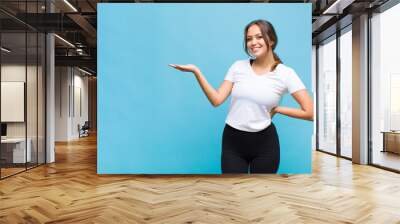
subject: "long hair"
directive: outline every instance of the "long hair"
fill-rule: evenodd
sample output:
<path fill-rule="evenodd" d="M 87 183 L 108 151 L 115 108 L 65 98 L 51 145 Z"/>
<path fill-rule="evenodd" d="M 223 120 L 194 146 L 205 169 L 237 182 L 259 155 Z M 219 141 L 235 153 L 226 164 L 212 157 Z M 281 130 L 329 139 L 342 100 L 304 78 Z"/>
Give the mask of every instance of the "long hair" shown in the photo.
<path fill-rule="evenodd" d="M 246 54 L 247 54 L 251 57 L 253 57 L 250 53 L 247 46 L 247 34 L 248 30 L 252 25 L 256 25 L 260 28 L 262 36 L 267 46 L 267 50 L 270 46 L 272 41 L 272 45 L 270 50 L 272 50 L 273 55 L 275 62 L 272 67 L 272 70 L 274 70 L 278 64 L 282 63 L 281 59 L 279 57 L 274 51 L 278 43 L 278 39 L 274 28 L 272 24 L 268 21 L 259 19 L 260 20 L 255 20 L 251 22 L 245 27 L 244 32 L 244 47 Z"/>

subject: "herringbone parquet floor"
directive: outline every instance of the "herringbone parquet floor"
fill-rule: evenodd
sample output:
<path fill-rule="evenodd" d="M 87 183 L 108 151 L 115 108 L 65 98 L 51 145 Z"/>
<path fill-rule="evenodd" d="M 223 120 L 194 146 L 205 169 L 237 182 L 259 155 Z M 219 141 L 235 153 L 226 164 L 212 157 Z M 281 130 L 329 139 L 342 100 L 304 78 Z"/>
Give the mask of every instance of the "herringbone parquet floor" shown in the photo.
<path fill-rule="evenodd" d="M 214 223 L 316 223 L 400 223 L 400 175 L 372 167 L 355 165 L 348 161 L 318 152 L 313 153 L 313 174 L 281 176 L 275 175 L 226 175 L 222 176 L 172 175 L 96 175 L 96 137 L 90 137 L 77 141 L 56 145 L 56 163 L 39 167 L 21 174 L 0 181 L 0 223 Z"/>

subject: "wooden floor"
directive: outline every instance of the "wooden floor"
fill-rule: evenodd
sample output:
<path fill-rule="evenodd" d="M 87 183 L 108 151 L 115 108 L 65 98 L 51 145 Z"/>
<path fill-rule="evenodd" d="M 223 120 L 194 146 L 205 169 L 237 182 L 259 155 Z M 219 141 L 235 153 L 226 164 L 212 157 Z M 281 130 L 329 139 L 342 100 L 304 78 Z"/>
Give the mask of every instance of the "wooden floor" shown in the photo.
<path fill-rule="evenodd" d="M 2 178 L 13 175 L 14 174 L 25 171 L 26 170 L 25 166 L 24 168 L 1 168 L 1 176 Z"/>
<path fill-rule="evenodd" d="M 375 150 L 373 153 L 373 160 L 374 164 L 380 165 L 382 166 L 391 168 L 396 170 L 400 170 L 400 154 L 398 154 L 390 152 L 382 152 L 379 150 Z"/>
<path fill-rule="evenodd" d="M 172 175 L 96 175 L 96 138 L 90 137 L 82 140 L 65 144 L 56 144 L 56 163 L 39 167 L 0 181 L 0 223 L 180 223 L 359 223 L 400 223 L 400 175 L 369 166 L 352 165 L 350 161 L 341 159 L 318 152 L 313 154 L 313 174 L 284 176 L 272 175 L 226 175 L 222 176 Z"/>

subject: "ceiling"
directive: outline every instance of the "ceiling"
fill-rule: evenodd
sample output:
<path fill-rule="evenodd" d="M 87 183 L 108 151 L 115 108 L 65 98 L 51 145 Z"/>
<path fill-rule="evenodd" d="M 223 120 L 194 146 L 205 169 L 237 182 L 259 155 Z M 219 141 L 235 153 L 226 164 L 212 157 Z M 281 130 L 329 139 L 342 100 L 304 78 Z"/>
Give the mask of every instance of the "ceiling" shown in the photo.
<path fill-rule="evenodd" d="M 183 1 L 149 0 L 48 0 L 1 0 L 0 5 L 0 26 L 2 33 L 2 45 L 8 44 L 7 48 L 12 48 L 16 54 L 20 53 L 33 52 L 36 47 L 42 48 L 41 44 L 36 41 L 30 40 L 35 37 L 32 34 L 28 40 L 28 48 L 20 47 L 25 45 L 25 41 L 24 34 L 26 29 L 30 32 L 55 32 L 59 37 L 55 38 L 56 52 L 56 65 L 63 66 L 79 66 L 87 69 L 95 73 L 97 52 L 96 42 L 97 18 L 97 3 L 109 2 L 116 3 L 181 3 Z M 213 3 L 217 2 L 224 3 L 260 3 L 264 2 L 273 3 L 312 3 L 313 17 L 312 16 L 313 42 L 315 43 L 329 35 L 336 30 L 335 25 L 338 20 L 346 21 L 346 17 L 351 24 L 351 17 L 379 6 L 388 0 L 270 0 L 264 1 L 260 0 L 238 1 L 192 0 L 183 2 L 190 3 Z M 346 22 L 342 22 L 340 26 L 346 26 Z"/>

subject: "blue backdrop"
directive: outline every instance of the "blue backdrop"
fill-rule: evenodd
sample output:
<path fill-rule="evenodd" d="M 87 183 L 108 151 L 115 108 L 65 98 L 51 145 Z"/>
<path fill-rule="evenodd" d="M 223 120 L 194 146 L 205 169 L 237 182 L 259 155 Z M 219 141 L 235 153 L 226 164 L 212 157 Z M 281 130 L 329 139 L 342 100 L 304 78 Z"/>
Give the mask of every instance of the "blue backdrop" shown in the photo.
<path fill-rule="evenodd" d="M 210 83 L 216 88 L 221 84 L 228 69 L 235 60 L 248 58 L 243 49 L 243 29 L 251 21 L 257 19 L 267 19 L 274 25 L 279 39 L 276 51 L 285 64 L 293 68 L 298 74 L 309 90 L 311 89 L 311 4 L 251 4 L 98 4 L 98 170 L 98 174 L 220 174 L 221 137 L 230 99 L 218 108 L 214 108 L 209 102 L 198 85 L 194 76 L 189 73 L 183 73 L 169 67 L 170 63 L 182 64 L 191 63 L 196 64 L 203 72 Z M 311 173 L 311 146 L 312 122 L 299 120 L 278 115 L 272 119 L 278 129 L 281 145 L 281 160 L 279 173 Z M 281 105 L 299 107 L 288 93 L 282 101 Z"/>

